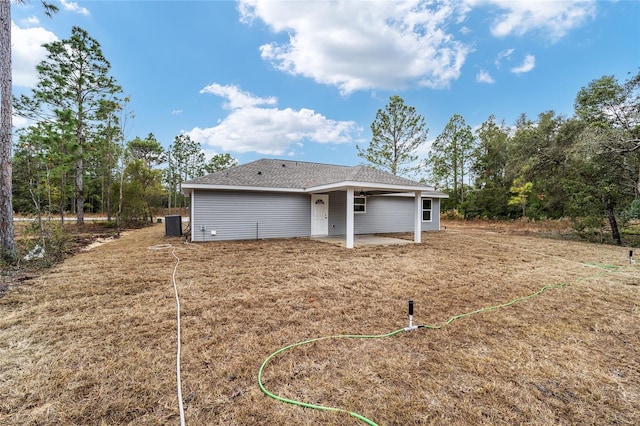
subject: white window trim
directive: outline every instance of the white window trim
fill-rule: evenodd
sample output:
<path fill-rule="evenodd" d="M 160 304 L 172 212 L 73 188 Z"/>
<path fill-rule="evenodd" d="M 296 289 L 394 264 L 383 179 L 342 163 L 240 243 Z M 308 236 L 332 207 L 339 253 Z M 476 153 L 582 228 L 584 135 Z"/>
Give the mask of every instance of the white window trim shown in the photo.
<path fill-rule="evenodd" d="M 422 222 L 432 222 L 433 220 L 433 199 L 429 198 L 422 198 L 421 203 L 422 218 Z M 429 199 L 431 208 L 429 209 L 425 209 L 424 206 L 424 201 Z M 430 214 L 430 219 L 428 220 L 424 220 L 424 212 L 429 210 Z"/>
<path fill-rule="evenodd" d="M 367 203 L 366 196 L 356 195 L 354 195 L 354 214 L 365 214 L 366 212 L 366 205 Z M 363 206 L 365 210 L 361 211 L 356 210 L 357 205 L 358 206 Z M 359 199 L 363 199 L 363 203 L 358 203 L 355 201 Z"/>

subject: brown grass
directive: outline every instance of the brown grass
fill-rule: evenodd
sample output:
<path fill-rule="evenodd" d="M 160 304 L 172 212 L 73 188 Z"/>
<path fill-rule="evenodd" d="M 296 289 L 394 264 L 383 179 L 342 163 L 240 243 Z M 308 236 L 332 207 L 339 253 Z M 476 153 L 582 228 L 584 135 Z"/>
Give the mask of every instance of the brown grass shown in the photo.
<path fill-rule="evenodd" d="M 414 298 L 416 324 L 441 324 L 454 315 L 499 304 L 554 284 L 569 284 L 513 306 L 463 318 L 439 330 L 419 330 L 377 340 L 325 340 L 282 353 L 265 368 L 264 383 L 270 391 L 288 398 L 355 411 L 381 425 L 421 425 L 530 424 L 541 425 L 640 425 L 640 265 L 628 263 L 626 248 L 555 240 L 452 224 L 444 232 L 423 234 L 423 244 L 345 248 L 305 239 L 235 242 L 185 245 L 177 238 L 165 238 L 163 224 L 143 229 L 69 259 L 46 274 L 12 289 L 0 302 L 0 424 L 178 424 L 175 369 L 176 341 L 175 302 L 171 278 L 175 262 L 170 250 L 149 250 L 153 245 L 172 243 L 180 260 L 176 274 L 182 308 L 182 376 L 187 425 L 363 424 L 348 415 L 307 409 L 275 401 L 261 393 L 255 377 L 264 358 L 285 345 L 320 336 L 385 333 L 406 326 L 406 300 Z"/>

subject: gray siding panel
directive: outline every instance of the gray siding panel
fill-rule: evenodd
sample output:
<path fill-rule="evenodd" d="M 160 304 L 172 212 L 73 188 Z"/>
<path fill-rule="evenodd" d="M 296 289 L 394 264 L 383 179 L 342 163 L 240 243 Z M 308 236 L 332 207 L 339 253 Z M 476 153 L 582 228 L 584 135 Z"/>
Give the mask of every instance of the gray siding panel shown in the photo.
<path fill-rule="evenodd" d="M 413 225 L 414 221 L 413 210 L 414 199 L 406 197 L 396 197 L 373 196 L 367 197 L 366 204 L 366 213 L 356 213 L 354 218 L 355 234 L 381 233 L 400 232 L 409 232 L 413 231 Z"/>
<path fill-rule="evenodd" d="M 328 235 L 346 235 L 346 192 L 342 191 L 343 192 L 331 192 L 329 195 L 329 224 Z"/>
<path fill-rule="evenodd" d="M 440 199 L 436 198 L 432 198 L 432 222 L 422 222 L 422 231 L 436 231 L 440 230 Z"/>
<path fill-rule="evenodd" d="M 250 192 L 213 191 L 195 190 L 192 201 L 194 219 L 191 225 L 193 241 L 211 241 L 303 237 L 310 236 L 311 224 L 311 198 L 309 194 Z M 414 197 L 370 196 L 367 200 L 366 213 L 354 215 L 354 230 L 357 234 L 404 232 L 413 232 Z M 346 235 L 346 191 L 329 193 L 329 235 Z M 440 199 L 432 199 L 432 222 L 422 222 L 422 231 L 440 230 L 439 218 Z M 212 230 L 216 230 L 216 236 L 211 235 Z"/>
<path fill-rule="evenodd" d="M 310 235 L 311 219 L 311 211 L 310 194 L 301 194 L 246 192 L 195 191 L 193 203 L 194 211 L 194 218 L 191 227 L 194 241 L 210 241 L 302 237 Z M 216 230 L 216 236 L 211 235 L 212 230 Z M 205 231 L 201 230 L 204 225 Z"/>
<path fill-rule="evenodd" d="M 354 230 L 355 234 L 414 232 L 414 205 L 415 199 L 411 197 L 387 196 L 371 196 L 367 198 L 366 213 L 355 213 L 354 218 Z M 329 235 L 344 235 L 346 231 L 346 191 L 330 193 L 329 212 Z M 432 222 L 422 222 L 422 231 L 436 231 L 440 229 L 439 216 L 440 199 L 432 199 Z"/>

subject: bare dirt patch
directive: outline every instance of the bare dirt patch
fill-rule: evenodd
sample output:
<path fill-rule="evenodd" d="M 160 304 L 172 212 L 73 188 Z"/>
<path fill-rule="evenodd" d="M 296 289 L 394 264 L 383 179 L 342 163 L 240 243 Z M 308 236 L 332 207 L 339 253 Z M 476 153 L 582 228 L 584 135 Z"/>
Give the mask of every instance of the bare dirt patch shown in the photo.
<path fill-rule="evenodd" d="M 264 425 L 301 424 L 353 425 L 362 423 L 345 414 L 317 411 L 278 402 L 262 394 L 255 378 L 264 359 L 283 346 L 319 336 L 386 333 L 407 325 L 407 299 L 415 300 L 414 323 L 443 325 L 451 316 L 510 301 L 548 285 L 567 284 L 511 306 L 462 318 L 439 330 L 424 329 L 373 340 L 327 339 L 279 355 L 265 369 L 264 384 L 271 392 L 292 399 L 344 409 L 361 414 L 380 425 L 447 424 L 527 424 L 546 425 L 595 424 L 640 425 L 640 263 L 629 263 L 626 248 L 556 240 L 487 229 L 450 225 L 445 232 L 423 234 L 423 244 L 358 247 L 352 250 L 308 239 L 229 242 L 185 246 L 180 238 L 164 238 L 164 226 L 158 225 L 130 233 L 117 240 L 72 257 L 50 271 L 9 291 L 0 304 L 0 424 L 178 424 L 175 369 L 176 331 L 172 274 L 176 260 L 163 244 L 172 244 L 180 261 L 176 275 L 182 308 L 182 378 L 187 424 Z"/>

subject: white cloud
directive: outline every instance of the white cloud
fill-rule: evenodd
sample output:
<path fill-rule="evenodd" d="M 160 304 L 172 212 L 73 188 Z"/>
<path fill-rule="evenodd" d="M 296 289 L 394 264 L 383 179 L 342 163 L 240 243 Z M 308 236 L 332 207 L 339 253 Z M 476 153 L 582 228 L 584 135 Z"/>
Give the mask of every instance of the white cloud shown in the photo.
<path fill-rule="evenodd" d="M 530 32 L 537 32 L 552 41 L 556 41 L 560 39 L 573 29 L 579 27 L 589 20 L 594 18 L 596 14 L 596 0 L 590 0 L 488 0 L 467 0 L 467 4 L 471 6 L 484 5 L 493 5 L 503 11 L 494 21 L 491 30 L 492 34 L 497 37 L 503 37 L 511 35 L 521 36 Z"/>
<path fill-rule="evenodd" d="M 91 13 L 84 7 L 79 6 L 78 3 L 64 0 L 60 0 L 61 5 L 64 10 L 77 13 L 83 15 L 87 16 Z"/>
<path fill-rule="evenodd" d="M 211 93 L 227 99 L 226 108 L 232 111 L 214 127 L 204 128 L 197 127 L 185 133 L 205 146 L 225 152 L 234 152 L 238 153 L 255 152 L 262 154 L 275 155 L 291 154 L 292 146 L 301 148 L 303 140 L 318 143 L 350 143 L 361 130 L 354 121 L 340 121 L 332 120 L 310 109 L 294 110 L 290 108 L 280 109 L 273 107 L 278 101 L 275 97 L 260 98 L 233 85 L 223 86 L 216 83 L 203 88 L 200 93 Z"/>
<path fill-rule="evenodd" d="M 12 126 L 16 129 L 20 129 L 28 127 L 34 124 L 35 123 L 31 120 L 21 116 L 13 115 L 12 116 Z"/>
<path fill-rule="evenodd" d="M 496 82 L 495 81 L 487 71 L 483 70 L 481 70 L 476 76 L 476 82 L 492 84 Z"/>
<path fill-rule="evenodd" d="M 336 86 L 345 95 L 359 90 L 398 89 L 412 85 L 443 89 L 460 76 L 462 66 L 471 48 L 458 41 L 446 30 L 447 26 L 461 22 L 468 8 L 458 2 L 425 2 L 417 0 L 399 2 L 379 1 L 358 2 L 349 0 L 304 2 L 277 2 L 265 0 L 241 0 L 238 8 L 242 22 L 250 24 L 259 18 L 276 33 L 287 33 L 287 42 L 276 41 L 260 46 L 261 55 L 281 71 L 314 79 L 318 83 Z"/>
<path fill-rule="evenodd" d="M 53 33 L 41 27 L 27 28 L 20 28 L 12 22 L 12 73 L 14 86 L 32 88 L 38 83 L 38 76 L 36 67 L 42 60 L 46 58 L 47 51 L 42 45 L 46 43 L 50 43 L 58 40 L 57 36 Z"/>
<path fill-rule="evenodd" d="M 206 93 L 210 93 L 228 99 L 228 103 L 224 104 L 225 109 L 234 109 L 250 107 L 260 105 L 275 105 L 277 102 L 277 98 L 273 97 L 265 98 L 259 98 L 247 92 L 241 91 L 239 87 L 234 85 L 223 86 L 215 83 L 205 87 L 205 88 L 200 91 L 201 94 Z"/>
<path fill-rule="evenodd" d="M 535 66 L 535 57 L 532 55 L 526 55 L 525 59 L 521 65 L 513 68 L 511 68 L 511 72 L 516 74 L 525 73 L 531 71 Z"/>
<path fill-rule="evenodd" d="M 33 15 L 26 18 L 21 21 L 24 25 L 25 26 L 36 26 L 40 24 L 40 23 L 39 19 L 35 16 L 34 17 Z"/>
<path fill-rule="evenodd" d="M 498 53 L 494 62 L 496 67 L 499 69 L 504 59 L 509 59 L 512 54 L 514 51 L 513 47 L 510 49 L 506 49 Z"/>

